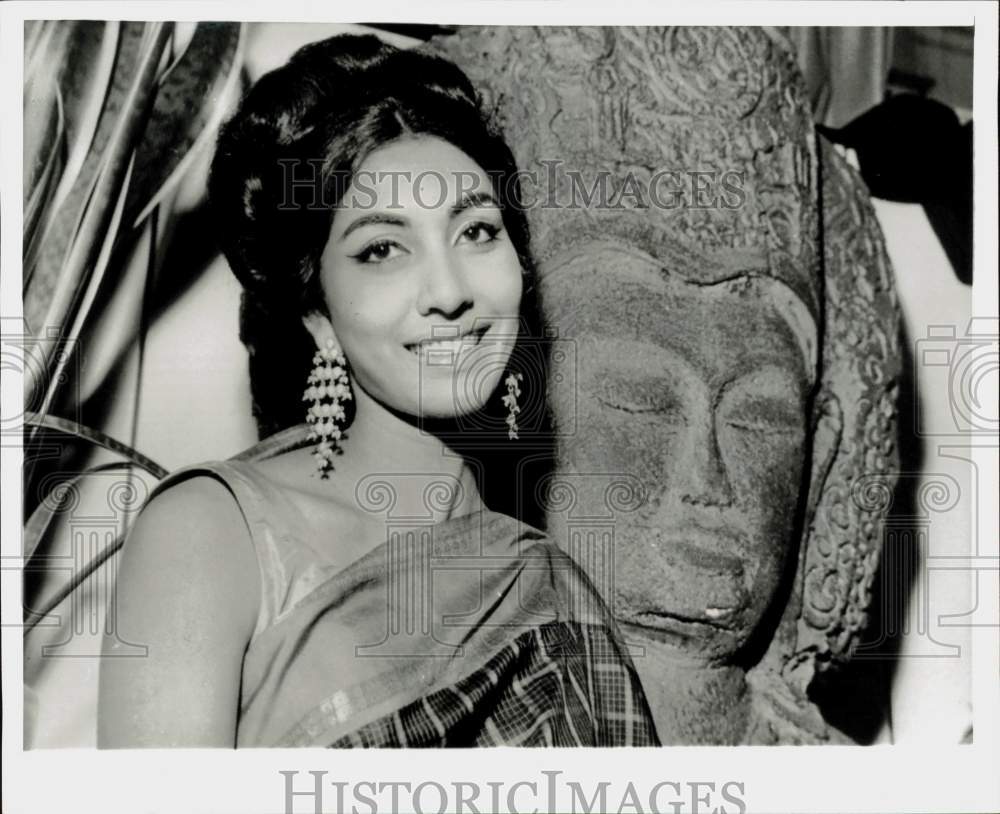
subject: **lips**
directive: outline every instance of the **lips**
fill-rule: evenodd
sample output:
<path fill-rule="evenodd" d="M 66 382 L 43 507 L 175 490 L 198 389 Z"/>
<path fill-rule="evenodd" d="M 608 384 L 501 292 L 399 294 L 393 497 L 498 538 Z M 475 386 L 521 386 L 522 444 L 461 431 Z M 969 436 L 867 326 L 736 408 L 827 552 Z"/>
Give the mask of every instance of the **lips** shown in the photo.
<path fill-rule="evenodd" d="M 655 640 L 670 641 L 678 639 L 685 640 L 699 640 L 715 634 L 731 632 L 736 628 L 732 624 L 712 620 L 705 617 L 695 617 L 664 611 L 646 611 L 642 612 L 618 615 L 618 624 L 625 630 L 634 629 Z"/>
<path fill-rule="evenodd" d="M 737 629 L 740 620 L 739 609 L 734 607 L 718 608 L 710 606 L 702 609 L 670 609 L 663 607 L 619 611 L 617 615 L 620 622 L 637 627 L 687 637 L 700 637 L 711 631 L 732 631 Z"/>
<path fill-rule="evenodd" d="M 616 613 L 624 620 L 641 627 L 681 636 L 697 637 L 711 630 L 734 630 L 742 624 L 743 612 L 748 604 L 753 565 L 745 560 L 749 543 L 743 536 L 723 526 L 709 527 L 693 522 L 682 521 L 668 528 L 631 528 L 629 549 L 616 576 L 620 582 Z M 640 535 L 646 538 L 638 546 Z"/>
<path fill-rule="evenodd" d="M 457 326 L 450 330 L 446 328 L 436 329 L 432 338 L 403 345 L 409 352 L 430 364 L 452 364 L 462 353 L 466 353 L 480 344 L 490 326 L 485 325 L 469 331 L 459 332 Z"/>
<path fill-rule="evenodd" d="M 630 537 L 634 538 L 637 532 L 646 538 L 644 542 L 648 544 L 665 559 L 680 561 L 695 568 L 718 572 L 742 573 L 746 567 L 744 557 L 749 550 L 749 544 L 744 536 L 725 526 L 706 526 L 696 523 L 686 522 L 666 528 L 650 526 L 632 526 Z"/>

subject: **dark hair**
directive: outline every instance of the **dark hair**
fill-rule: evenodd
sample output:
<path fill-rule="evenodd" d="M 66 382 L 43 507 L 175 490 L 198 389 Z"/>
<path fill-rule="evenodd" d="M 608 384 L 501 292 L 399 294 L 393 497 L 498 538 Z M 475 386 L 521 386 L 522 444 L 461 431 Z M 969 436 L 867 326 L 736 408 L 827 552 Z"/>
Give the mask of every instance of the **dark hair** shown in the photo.
<path fill-rule="evenodd" d="M 372 35 L 340 35 L 300 48 L 285 65 L 263 76 L 244 97 L 236 113 L 222 128 L 210 173 L 209 192 L 221 248 L 243 287 L 239 335 L 248 350 L 253 412 L 261 438 L 304 420 L 301 397 L 315 348 L 301 317 L 313 309 L 325 313 L 318 275 L 321 254 L 328 238 L 333 212 L 360 164 L 374 149 L 406 135 L 439 136 L 470 156 L 488 174 L 526 278 L 521 312 L 530 312 L 529 323 L 537 323 L 527 221 L 521 207 L 516 162 L 501 134 L 484 113 L 474 88 L 458 67 L 443 58 L 390 46 Z"/>

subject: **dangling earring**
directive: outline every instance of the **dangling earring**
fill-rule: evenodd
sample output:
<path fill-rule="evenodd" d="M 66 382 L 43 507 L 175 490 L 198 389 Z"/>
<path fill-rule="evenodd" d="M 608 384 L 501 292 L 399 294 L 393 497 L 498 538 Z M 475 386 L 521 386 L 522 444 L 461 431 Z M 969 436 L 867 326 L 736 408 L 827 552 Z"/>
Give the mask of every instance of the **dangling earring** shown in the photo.
<path fill-rule="evenodd" d="M 520 408 L 517 403 L 517 397 L 521 395 L 521 390 L 518 383 L 523 380 L 522 373 L 510 373 L 505 380 L 505 384 L 507 389 L 507 393 L 502 399 L 503 404 L 508 408 L 508 414 L 506 418 L 506 422 L 509 428 L 507 437 L 511 440 L 519 438 L 518 431 L 518 426 L 516 417 L 520 412 Z"/>
<path fill-rule="evenodd" d="M 313 368 L 308 379 L 308 384 L 302 400 L 312 402 L 307 411 L 307 421 L 311 426 L 308 439 L 317 442 L 313 454 L 320 477 L 324 477 L 332 467 L 333 459 L 339 448 L 342 435 L 342 428 L 346 415 L 342 402 L 352 398 L 346 367 L 346 359 L 333 338 L 327 341 L 326 347 L 319 349 L 313 357 Z"/>

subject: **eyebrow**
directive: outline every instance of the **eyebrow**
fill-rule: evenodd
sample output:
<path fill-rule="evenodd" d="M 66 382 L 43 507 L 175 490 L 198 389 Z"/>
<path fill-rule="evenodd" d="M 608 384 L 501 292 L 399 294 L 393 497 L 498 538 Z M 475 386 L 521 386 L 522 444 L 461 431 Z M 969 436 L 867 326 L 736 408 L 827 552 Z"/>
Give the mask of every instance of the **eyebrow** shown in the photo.
<path fill-rule="evenodd" d="M 402 227 L 408 226 L 408 221 L 405 217 L 379 213 L 372 213 L 358 218 L 350 223 L 343 231 L 341 239 L 345 238 L 357 229 L 372 225 L 386 225 Z M 454 218 L 469 209 L 479 207 L 490 207 L 499 208 L 499 204 L 493 194 L 489 192 L 476 192 L 474 193 L 463 193 L 462 199 L 450 209 L 450 218 Z"/>
<path fill-rule="evenodd" d="M 365 226 L 374 225 L 388 225 L 404 227 L 408 224 L 406 218 L 379 213 L 373 213 L 358 218 L 350 223 L 345 229 L 340 238 L 345 238 L 354 231 Z"/>
<path fill-rule="evenodd" d="M 451 217 L 454 217 L 471 208 L 482 207 L 490 207 L 499 208 L 499 204 L 492 192 L 484 191 L 483 192 L 463 193 L 461 200 L 451 209 Z"/>

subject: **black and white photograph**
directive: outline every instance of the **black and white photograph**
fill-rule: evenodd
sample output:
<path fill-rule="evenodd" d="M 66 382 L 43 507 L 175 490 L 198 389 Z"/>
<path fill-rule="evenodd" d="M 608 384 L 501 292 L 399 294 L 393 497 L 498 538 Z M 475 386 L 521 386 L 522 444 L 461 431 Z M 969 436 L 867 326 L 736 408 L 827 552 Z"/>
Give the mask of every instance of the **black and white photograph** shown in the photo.
<path fill-rule="evenodd" d="M 365 5 L 80 2 L 0 6 L 2 347 L 4 811 L 315 812 L 667 812 L 1000 811 L 1000 557 L 997 524 L 1000 338 L 997 298 L 997 7 L 989 3 L 720 3 L 618 9 L 566 2 Z"/>

